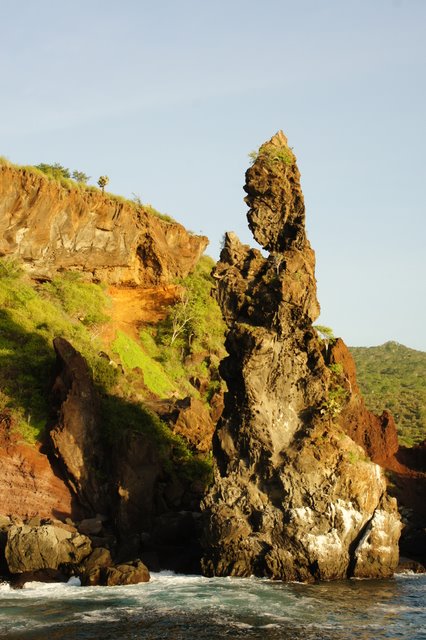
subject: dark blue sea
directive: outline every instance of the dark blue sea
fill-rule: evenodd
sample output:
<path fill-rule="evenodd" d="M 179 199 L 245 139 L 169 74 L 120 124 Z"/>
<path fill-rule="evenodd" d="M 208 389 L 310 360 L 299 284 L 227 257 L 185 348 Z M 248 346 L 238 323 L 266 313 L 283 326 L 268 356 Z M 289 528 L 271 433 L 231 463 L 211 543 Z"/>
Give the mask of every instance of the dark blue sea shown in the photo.
<path fill-rule="evenodd" d="M 124 587 L 81 587 L 75 579 L 66 584 L 29 583 L 21 590 L 13 590 L 6 584 L 0 585 L 0 638 L 20 640 L 134 640 L 139 639 L 204 640 L 243 639 L 270 640 L 339 640 L 346 639 L 369 640 L 426 640 L 426 576 L 400 575 L 388 580 L 378 581 L 356 580 L 306 585 L 295 583 L 287 584 L 260 579 L 212 578 L 176 575 L 164 572 L 153 575 L 150 583 Z"/>

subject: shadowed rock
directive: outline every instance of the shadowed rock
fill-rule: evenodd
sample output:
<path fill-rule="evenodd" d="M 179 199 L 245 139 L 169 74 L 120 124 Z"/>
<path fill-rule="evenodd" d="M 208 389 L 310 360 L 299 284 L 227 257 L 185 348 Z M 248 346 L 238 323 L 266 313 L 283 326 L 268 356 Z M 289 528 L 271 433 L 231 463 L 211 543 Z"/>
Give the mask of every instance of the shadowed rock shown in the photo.
<path fill-rule="evenodd" d="M 54 453 L 63 468 L 66 479 L 78 498 L 89 514 L 107 513 L 109 508 L 107 477 L 107 457 L 102 438 L 99 417 L 99 402 L 90 371 L 84 358 L 64 338 L 55 338 L 54 347 L 57 358 L 57 373 L 53 389 L 54 398 L 58 408 L 58 418 L 56 426 L 49 432 Z"/>

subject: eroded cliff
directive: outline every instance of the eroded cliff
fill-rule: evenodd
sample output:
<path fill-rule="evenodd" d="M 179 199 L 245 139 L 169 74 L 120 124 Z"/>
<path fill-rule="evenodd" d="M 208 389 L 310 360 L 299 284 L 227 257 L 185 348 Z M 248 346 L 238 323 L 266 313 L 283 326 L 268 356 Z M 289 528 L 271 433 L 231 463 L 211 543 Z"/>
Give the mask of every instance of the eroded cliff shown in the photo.
<path fill-rule="evenodd" d="M 216 270 L 217 295 L 228 329 L 226 345 L 229 356 L 222 362 L 221 372 L 228 385 L 224 411 L 215 434 L 214 451 L 217 467 L 214 483 L 205 500 L 204 571 L 209 575 L 258 575 L 287 580 L 302 580 L 389 576 L 397 566 L 400 523 L 395 500 L 388 497 L 384 475 L 380 467 L 369 460 L 364 451 L 345 431 L 342 394 L 327 356 L 327 348 L 320 340 L 312 324 L 319 315 L 314 271 L 315 258 L 305 233 L 305 209 L 295 157 L 281 131 L 261 147 L 252 167 L 245 173 L 249 224 L 255 238 L 269 254 L 266 258 L 258 251 L 240 243 L 234 234 L 228 233 Z"/>
<path fill-rule="evenodd" d="M 177 277 L 183 277 L 194 267 L 208 243 L 207 237 L 190 234 L 181 224 L 164 220 L 150 212 L 147 208 L 94 191 L 75 188 L 68 189 L 36 172 L 0 164 L 0 256 L 13 255 L 23 260 L 27 270 L 32 276 L 40 279 L 51 278 L 59 271 L 68 270 L 82 271 L 94 280 L 111 283 L 126 283 L 146 286 L 168 282 Z"/>

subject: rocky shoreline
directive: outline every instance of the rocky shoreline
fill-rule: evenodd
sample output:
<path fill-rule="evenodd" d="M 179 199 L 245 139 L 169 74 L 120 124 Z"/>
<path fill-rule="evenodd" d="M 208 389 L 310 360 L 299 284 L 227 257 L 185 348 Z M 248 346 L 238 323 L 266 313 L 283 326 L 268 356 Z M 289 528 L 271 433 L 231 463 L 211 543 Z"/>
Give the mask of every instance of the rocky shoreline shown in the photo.
<path fill-rule="evenodd" d="M 10 581 L 11 587 L 20 588 L 28 581 L 53 582 L 66 582 L 71 577 L 78 577 L 82 585 L 89 586 L 105 585 L 110 586 L 133 584 L 149 581 L 149 571 L 141 559 L 133 559 L 126 562 L 113 559 L 109 546 L 114 546 L 114 537 L 103 530 L 102 517 L 83 520 L 79 523 L 73 523 L 69 518 L 65 521 L 33 518 L 26 522 L 1 516 L 0 522 L 0 572 L 3 578 Z"/>

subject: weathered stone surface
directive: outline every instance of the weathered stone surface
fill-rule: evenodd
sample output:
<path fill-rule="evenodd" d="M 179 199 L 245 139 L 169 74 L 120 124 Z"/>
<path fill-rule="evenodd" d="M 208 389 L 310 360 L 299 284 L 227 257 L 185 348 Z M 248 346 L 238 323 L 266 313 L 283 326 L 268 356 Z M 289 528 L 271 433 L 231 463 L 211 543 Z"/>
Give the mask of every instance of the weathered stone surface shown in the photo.
<path fill-rule="evenodd" d="M 82 520 L 78 525 L 79 532 L 85 535 L 96 536 L 102 531 L 103 524 L 102 519 L 98 518 L 88 518 Z"/>
<path fill-rule="evenodd" d="M 424 498 L 426 487 L 426 449 L 424 445 L 410 448 L 399 447 L 396 426 L 393 417 L 388 411 L 384 411 L 381 416 L 377 416 L 368 411 L 357 385 L 355 365 L 351 354 L 342 340 L 339 339 L 327 349 L 327 360 L 331 366 L 336 364 L 341 366 L 342 371 L 337 380 L 345 388 L 347 395 L 343 403 L 339 422 L 347 434 L 356 442 L 362 446 L 368 456 L 386 470 L 391 479 L 390 492 L 397 498 L 399 511 L 403 524 L 403 528 L 399 544 L 401 553 L 426 564 L 426 504 Z M 385 552 L 383 558 L 387 557 Z"/>
<path fill-rule="evenodd" d="M 336 381 L 325 357 L 325 350 L 312 325 L 319 313 L 314 272 L 315 259 L 304 230 L 304 206 L 295 159 L 283 134 L 279 133 L 261 147 L 256 162 L 245 174 L 249 224 L 255 238 L 270 254 L 266 257 L 256 250 L 241 244 L 235 234 L 228 233 L 216 270 L 217 296 L 228 327 L 226 346 L 229 355 L 221 364 L 221 373 L 228 385 L 224 411 L 214 435 L 214 454 L 217 465 L 214 483 L 204 502 L 205 520 L 203 569 L 207 575 L 258 575 L 287 580 L 335 579 L 357 575 L 365 577 L 391 575 L 397 564 L 400 524 L 395 501 L 386 495 L 386 484 L 383 472 L 343 430 L 339 413 L 341 406 L 335 403 Z"/>
<path fill-rule="evenodd" d="M 201 452 L 208 452 L 211 448 L 212 438 L 214 430 L 214 423 L 204 403 L 195 398 L 188 397 L 182 400 L 178 400 L 175 404 L 176 414 L 173 426 L 173 431 L 186 439 L 193 448 Z"/>
<path fill-rule="evenodd" d="M 54 453 L 63 468 L 69 484 L 82 505 L 91 513 L 107 513 L 109 509 L 107 477 L 107 457 L 102 438 L 99 417 L 99 402 L 88 366 L 83 357 L 64 338 L 55 338 L 54 345 L 57 358 L 57 374 L 53 389 L 53 393 L 58 409 L 58 424 L 49 432 Z"/>
<path fill-rule="evenodd" d="M 366 528 L 356 548 L 354 562 L 354 577 L 362 578 L 377 577 L 388 577 L 390 573 L 390 566 L 394 571 L 397 567 L 399 562 L 398 542 L 400 535 L 401 527 L 397 512 L 395 499 L 384 495 L 381 500 Z"/>
<path fill-rule="evenodd" d="M 23 442 L 17 435 L 10 415 L 5 411 L 0 417 L 0 513 L 13 515 L 24 519 L 37 515 L 41 517 L 67 517 L 73 512 L 73 505 L 72 494 L 64 482 L 53 469 L 47 456 L 41 452 L 39 446 L 31 446 Z"/>
<path fill-rule="evenodd" d="M 101 584 L 105 584 L 107 586 L 113 586 L 137 584 L 143 582 L 148 582 L 150 579 L 150 575 L 148 570 L 141 560 L 135 560 L 135 562 L 116 565 L 112 567 L 105 569 L 103 575 Z"/>
<path fill-rule="evenodd" d="M 12 525 L 8 531 L 5 555 L 9 571 L 13 574 L 38 571 L 42 569 L 57 569 L 64 565 L 80 563 L 91 551 L 91 543 L 89 538 L 78 533 L 71 532 L 64 528 L 52 525 L 43 525 L 39 527 L 32 527 L 28 525 Z"/>
<path fill-rule="evenodd" d="M 150 530 L 152 523 L 152 518 L 155 512 L 158 482 L 162 474 L 162 466 L 156 446 L 146 435 L 129 429 L 123 432 L 114 449 L 113 456 L 113 477 L 115 485 L 115 515 L 118 531 L 127 537 L 132 533 Z"/>
<path fill-rule="evenodd" d="M 103 573 L 104 569 L 111 567 L 113 563 L 109 549 L 99 547 L 93 550 L 93 552 L 87 557 L 79 568 L 79 575 L 83 586 L 95 586 L 101 584 L 103 579 Z"/>
<path fill-rule="evenodd" d="M 161 219 L 142 206 L 136 206 L 93 191 L 64 188 L 58 183 L 36 173 L 3 165 L 0 168 L 0 255 L 13 255 L 23 259 L 25 268 L 36 278 L 51 278 L 60 270 L 80 270 L 90 278 L 111 283 L 126 283 L 152 285 L 169 282 L 175 278 L 185 276 L 195 265 L 208 243 L 207 237 L 189 234 L 182 225 Z"/>

